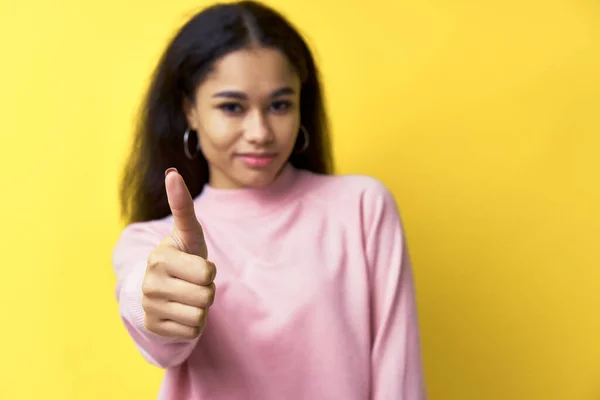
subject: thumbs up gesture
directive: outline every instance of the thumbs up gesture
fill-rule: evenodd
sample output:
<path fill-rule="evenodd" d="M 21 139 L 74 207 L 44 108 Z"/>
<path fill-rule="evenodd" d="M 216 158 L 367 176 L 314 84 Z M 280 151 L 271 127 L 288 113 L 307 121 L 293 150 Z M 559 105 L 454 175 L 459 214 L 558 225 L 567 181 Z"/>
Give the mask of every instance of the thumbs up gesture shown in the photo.
<path fill-rule="evenodd" d="M 207 259 L 207 250 L 202 228 L 196 217 L 192 198 L 183 179 L 176 170 L 170 169 L 166 171 L 165 181 L 168 200 L 174 221 L 173 232 L 163 240 L 149 256 L 142 288 L 142 305 L 145 312 L 145 325 L 148 330 L 161 336 L 180 339 L 192 339 L 200 335 L 205 327 L 209 307 L 213 304 L 215 295 L 215 286 L 213 282 L 216 275 L 216 266 Z"/>

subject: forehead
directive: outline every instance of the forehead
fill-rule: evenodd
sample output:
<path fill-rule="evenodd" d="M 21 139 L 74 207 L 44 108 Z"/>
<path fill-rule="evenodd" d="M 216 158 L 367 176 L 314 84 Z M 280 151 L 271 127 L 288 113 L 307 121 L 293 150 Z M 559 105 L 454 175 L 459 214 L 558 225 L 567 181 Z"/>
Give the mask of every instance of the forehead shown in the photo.
<path fill-rule="evenodd" d="M 211 72 L 198 90 L 208 92 L 226 89 L 243 91 L 250 94 L 258 94 L 270 92 L 284 86 L 290 86 L 295 89 L 299 89 L 300 83 L 299 77 L 285 55 L 278 50 L 265 48 L 253 48 L 239 50 L 226 55 L 215 63 Z"/>

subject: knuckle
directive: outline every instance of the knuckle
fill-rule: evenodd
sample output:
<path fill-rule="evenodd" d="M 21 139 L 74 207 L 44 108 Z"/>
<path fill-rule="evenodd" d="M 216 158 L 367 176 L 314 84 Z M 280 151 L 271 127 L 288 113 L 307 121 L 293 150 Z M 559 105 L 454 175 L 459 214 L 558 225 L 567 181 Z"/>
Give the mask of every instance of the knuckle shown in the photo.
<path fill-rule="evenodd" d="M 213 305 L 215 300 L 216 294 L 216 288 L 214 284 L 212 284 L 208 289 L 206 292 L 206 302 L 207 302 L 209 306 Z"/>
<path fill-rule="evenodd" d="M 156 250 L 152 251 L 148 257 L 147 262 L 147 269 L 156 269 L 161 263 L 162 258 L 159 250 L 155 249 Z"/>
<path fill-rule="evenodd" d="M 142 287 L 142 292 L 145 298 L 146 297 L 152 297 L 160 295 L 163 291 L 160 287 L 160 286 L 155 283 L 150 279 L 147 277 L 143 280 Z"/>
<path fill-rule="evenodd" d="M 155 293 L 154 292 L 155 290 L 153 286 L 145 279 L 142 284 L 142 292 L 144 296 L 144 297 L 149 296 L 150 296 Z"/>
<path fill-rule="evenodd" d="M 158 308 L 154 300 L 151 299 L 145 296 L 142 299 L 142 307 L 144 311 L 146 314 L 146 318 L 153 316 L 158 314 Z"/>
<path fill-rule="evenodd" d="M 205 329 L 207 322 L 207 313 L 204 311 L 202 314 L 202 316 L 199 321 L 197 325 L 199 332 L 201 332 Z"/>
<path fill-rule="evenodd" d="M 213 304 L 214 300 L 214 292 L 211 286 L 201 286 L 198 291 L 194 294 L 195 300 L 194 305 L 201 308 L 205 307 L 209 307 Z"/>
<path fill-rule="evenodd" d="M 142 307 L 145 312 L 148 313 L 150 308 L 149 299 L 144 295 L 142 298 Z"/>
<path fill-rule="evenodd" d="M 185 331 L 182 336 L 183 336 L 184 339 L 193 339 L 197 337 L 200 333 L 200 328 L 198 327 L 192 327 L 194 328 L 186 329 Z"/>
<path fill-rule="evenodd" d="M 216 269 L 215 264 L 209 261 L 205 261 L 203 270 L 204 272 L 204 278 L 205 282 L 209 283 L 213 282 L 216 276 Z"/>
<path fill-rule="evenodd" d="M 160 270 L 164 268 L 172 254 L 172 250 L 165 246 L 159 246 L 153 250 L 149 255 L 147 259 L 147 269 L 152 270 Z"/>
<path fill-rule="evenodd" d="M 212 276 L 212 280 L 213 282 L 216 277 L 217 273 L 217 269 L 215 264 L 213 262 L 209 262 L 209 263 L 211 267 Z"/>
<path fill-rule="evenodd" d="M 154 319 L 149 317 L 147 314 L 144 319 L 144 326 L 148 331 L 156 333 L 157 329 L 156 328 L 156 323 Z"/>
<path fill-rule="evenodd" d="M 197 314 L 198 312 L 198 315 L 196 319 L 198 325 L 200 326 L 206 318 L 206 312 L 204 308 L 199 308 Z"/>

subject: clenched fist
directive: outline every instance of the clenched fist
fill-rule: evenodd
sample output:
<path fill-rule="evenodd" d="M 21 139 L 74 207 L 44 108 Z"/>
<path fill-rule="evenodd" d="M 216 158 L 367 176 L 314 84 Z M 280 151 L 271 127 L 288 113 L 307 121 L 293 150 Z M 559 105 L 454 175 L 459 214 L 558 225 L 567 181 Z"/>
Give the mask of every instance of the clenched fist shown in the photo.
<path fill-rule="evenodd" d="M 148 330 L 161 336 L 180 339 L 191 339 L 197 337 L 205 328 L 209 307 L 214 303 L 216 269 L 214 264 L 207 260 L 207 250 L 202 228 L 196 217 L 192 198 L 181 176 L 176 170 L 170 169 L 166 171 L 165 181 L 168 200 L 174 220 L 173 232 L 161 242 L 149 256 L 142 288 L 143 295 L 142 304 L 145 314 L 145 325 Z"/>

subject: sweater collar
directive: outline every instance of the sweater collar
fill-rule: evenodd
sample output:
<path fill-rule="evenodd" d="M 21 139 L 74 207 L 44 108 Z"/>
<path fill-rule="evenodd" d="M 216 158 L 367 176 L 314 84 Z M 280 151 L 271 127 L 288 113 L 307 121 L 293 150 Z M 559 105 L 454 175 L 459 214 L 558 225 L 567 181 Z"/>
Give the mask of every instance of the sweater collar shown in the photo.
<path fill-rule="evenodd" d="M 269 185 L 259 188 L 219 189 L 205 183 L 202 191 L 195 200 L 197 211 L 201 214 L 206 212 L 224 217 L 240 218 L 264 215 L 269 213 L 282 206 L 293 197 L 293 193 L 300 175 L 298 170 L 287 162 L 276 177 Z"/>

